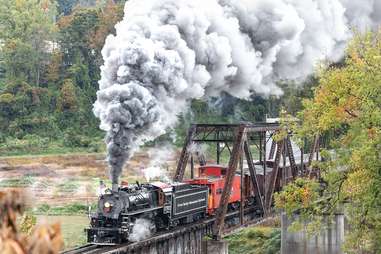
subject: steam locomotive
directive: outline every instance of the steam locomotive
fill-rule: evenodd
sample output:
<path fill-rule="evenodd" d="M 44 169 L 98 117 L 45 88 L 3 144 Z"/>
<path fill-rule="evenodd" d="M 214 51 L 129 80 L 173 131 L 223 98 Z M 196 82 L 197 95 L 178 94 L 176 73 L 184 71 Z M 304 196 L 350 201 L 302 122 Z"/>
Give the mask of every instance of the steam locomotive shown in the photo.
<path fill-rule="evenodd" d="M 136 184 L 125 186 L 113 186 L 113 190 L 109 190 L 99 198 L 97 212 L 91 215 L 90 227 L 86 229 L 88 242 L 93 244 L 104 245 L 118 244 L 124 242 L 129 241 L 129 237 L 132 233 L 135 225 L 140 218 L 149 221 L 151 226 L 151 232 L 159 231 L 202 220 L 204 218 L 214 216 L 219 205 L 224 185 L 227 168 L 217 165 L 208 165 L 199 167 L 198 177 L 179 183 L 170 183 L 156 182 L 141 184 Z M 229 202 L 229 209 L 238 209 L 241 199 L 241 175 L 237 173 L 234 178 L 233 185 Z M 245 203 L 247 206 L 255 204 L 254 192 L 250 185 L 251 181 L 249 174 L 245 174 L 242 178 L 245 185 L 243 194 L 245 198 Z"/>

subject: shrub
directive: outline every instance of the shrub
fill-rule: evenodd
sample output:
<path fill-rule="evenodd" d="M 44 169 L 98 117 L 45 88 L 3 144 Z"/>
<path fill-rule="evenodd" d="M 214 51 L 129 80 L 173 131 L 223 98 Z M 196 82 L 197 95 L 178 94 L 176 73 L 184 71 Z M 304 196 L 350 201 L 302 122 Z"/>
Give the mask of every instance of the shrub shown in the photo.
<path fill-rule="evenodd" d="M 261 227 L 255 227 L 251 228 L 245 229 L 235 234 L 229 236 L 225 238 L 229 244 L 229 253 L 235 254 L 239 254 L 243 253 L 248 254 L 276 254 L 280 253 L 281 230 L 277 228 Z"/>
<path fill-rule="evenodd" d="M 28 235 L 30 235 L 34 226 L 36 225 L 37 219 L 35 216 L 29 213 L 24 213 L 24 214 L 21 219 L 20 224 L 20 231 Z"/>
<path fill-rule="evenodd" d="M 91 204 L 71 203 L 73 204 L 69 204 L 62 206 L 50 206 L 47 204 L 43 204 L 38 207 L 34 210 L 34 214 L 55 215 L 67 215 L 86 214 L 88 211 L 88 206 L 90 206 L 92 210 L 96 208 L 96 204 Z"/>

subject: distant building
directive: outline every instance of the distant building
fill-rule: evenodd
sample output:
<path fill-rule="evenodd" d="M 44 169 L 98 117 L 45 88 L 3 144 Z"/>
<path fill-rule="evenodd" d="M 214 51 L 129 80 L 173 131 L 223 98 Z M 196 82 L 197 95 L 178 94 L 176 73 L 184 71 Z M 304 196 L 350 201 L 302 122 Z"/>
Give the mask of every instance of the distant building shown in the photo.
<path fill-rule="evenodd" d="M 265 122 L 268 123 L 279 123 L 280 122 L 280 118 L 268 118 L 266 114 Z"/>

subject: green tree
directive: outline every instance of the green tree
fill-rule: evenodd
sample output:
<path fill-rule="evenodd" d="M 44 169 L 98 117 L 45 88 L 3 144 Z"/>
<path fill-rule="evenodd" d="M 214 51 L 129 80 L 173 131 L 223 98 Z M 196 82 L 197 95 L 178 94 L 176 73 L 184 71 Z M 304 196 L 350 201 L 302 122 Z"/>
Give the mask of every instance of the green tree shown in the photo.
<path fill-rule="evenodd" d="M 12 1 L 4 0 L 0 0 L 0 37 L 2 41 L 2 45 L 0 49 L 1 68 L 5 71 L 6 80 L 21 79 L 31 84 L 39 85 L 43 70 L 49 59 L 51 49 L 54 45 L 53 41 L 55 29 L 54 21 L 56 8 L 54 0 L 18 0 Z"/>
<path fill-rule="evenodd" d="M 110 34 L 115 34 L 115 24 L 121 20 L 123 16 L 123 9 L 124 3 L 117 3 L 113 0 L 104 0 L 105 2 L 103 7 L 99 9 L 98 14 L 99 18 L 99 22 L 96 28 L 90 36 L 90 48 L 93 49 L 96 56 L 96 64 L 100 66 L 103 62 L 101 51 L 105 42 L 106 37 Z"/>
<path fill-rule="evenodd" d="M 75 87 L 77 96 L 76 100 L 77 106 L 75 116 L 70 113 L 62 111 L 63 107 L 57 107 L 57 112 L 60 126 L 67 126 L 80 125 L 76 132 L 81 132 L 86 131 L 92 133 L 97 133 L 98 121 L 94 116 L 92 112 L 92 105 L 95 99 L 98 82 L 100 75 L 100 67 L 103 62 L 101 55 L 101 50 L 107 35 L 114 32 L 114 26 L 122 17 L 123 4 L 116 4 L 112 1 L 108 1 L 92 7 L 88 7 L 84 8 L 79 5 L 75 8 L 71 14 L 60 18 L 58 22 L 59 32 L 58 40 L 60 47 L 59 55 L 57 55 L 57 63 L 49 69 L 49 76 L 53 79 L 57 77 L 57 69 L 59 71 L 61 79 L 71 80 L 71 84 Z M 90 2 L 81 2 L 78 4 L 92 5 Z M 71 124 L 68 125 L 65 117 L 71 119 Z M 58 57 L 61 57 L 61 64 L 58 64 Z M 82 127 L 88 126 L 87 129 Z"/>
<path fill-rule="evenodd" d="M 91 87 L 96 89 L 98 85 L 98 81 L 100 77 L 99 68 L 103 62 L 101 54 L 101 50 L 104 44 L 105 38 L 111 33 L 115 32 L 114 26 L 118 21 L 122 19 L 123 11 L 123 4 L 115 4 L 113 0 L 109 0 L 103 5 L 87 8 L 76 8 L 71 15 L 63 17 L 59 20 L 58 25 L 60 29 L 59 34 L 59 42 L 63 56 L 63 60 L 68 70 L 69 78 L 75 79 L 77 85 L 83 88 L 87 86 L 89 88 Z M 95 97 L 95 90 L 90 93 Z"/>
<path fill-rule="evenodd" d="M 347 49 L 347 55 L 342 66 L 335 66 L 322 69 L 319 74 L 319 85 L 315 91 L 313 99 L 303 101 L 304 109 L 299 116 L 302 120 L 303 124 L 296 130 L 301 137 L 311 137 L 317 134 L 334 133 L 333 139 L 330 144 L 335 154 L 321 151 L 326 161 L 320 164 L 322 171 L 322 180 L 325 186 L 322 195 L 316 196 L 309 202 L 310 206 L 304 210 L 312 218 L 317 218 L 324 213 L 333 213 L 337 207 L 344 203 L 351 227 L 345 243 L 348 253 L 381 253 L 381 139 L 381 31 L 355 37 Z M 285 208 L 292 207 L 293 200 L 290 195 L 283 195 L 279 207 Z"/>
<path fill-rule="evenodd" d="M 62 57 L 63 59 L 62 53 L 58 50 L 54 50 L 52 54 L 50 63 L 47 67 L 46 76 L 47 82 L 50 84 L 55 84 L 59 82 L 61 78 L 62 74 L 61 74 L 63 70 L 62 69 Z"/>
<path fill-rule="evenodd" d="M 95 8 L 88 8 L 84 9 L 77 9 L 70 15 L 61 18 L 58 23 L 59 29 L 59 42 L 63 58 L 64 72 L 64 77 L 73 80 L 76 86 L 80 87 L 86 95 L 90 97 L 90 100 L 94 100 L 99 78 L 99 69 L 100 65 L 96 64 L 96 55 L 90 45 L 90 39 L 97 27 L 99 22 L 98 10 Z"/>
<path fill-rule="evenodd" d="M 74 113 L 78 108 L 78 100 L 76 94 L 75 87 L 72 81 L 68 79 L 64 81 L 64 82 L 61 89 L 59 98 L 58 99 L 58 103 L 57 107 L 60 112 L 69 112 Z"/>
<path fill-rule="evenodd" d="M 0 132 L 7 133 L 11 135 L 15 135 L 21 137 L 27 133 L 42 131 L 43 132 L 49 129 L 49 119 L 47 119 L 47 113 L 45 109 L 48 107 L 50 97 L 46 88 L 34 87 L 23 81 L 16 81 L 8 82 L 0 93 Z"/>
<path fill-rule="evenodd" d="M 92 105 L 95 99 L 100 73 L 100 66 L 103 62 L 100 53 L 107 35 L 114 32 L 114 24 L 123 17 L 123 1 L 99 0 L 57 0 L 57 4 L 59 16 L 56 18 L 56 5 L 55 0 L 16 0 L 12 1 L 0 0 L 0 138 L 2 142 L 15 143 L 14 140 L 20 141 L 20 146 L 28 140 L 40 140 L 40 137 L 47 137 L 49 142 L 73 146 L 88 146 L 94 138 L 103 135 L 98 129 L 99 124 L 92 112 Z"/>

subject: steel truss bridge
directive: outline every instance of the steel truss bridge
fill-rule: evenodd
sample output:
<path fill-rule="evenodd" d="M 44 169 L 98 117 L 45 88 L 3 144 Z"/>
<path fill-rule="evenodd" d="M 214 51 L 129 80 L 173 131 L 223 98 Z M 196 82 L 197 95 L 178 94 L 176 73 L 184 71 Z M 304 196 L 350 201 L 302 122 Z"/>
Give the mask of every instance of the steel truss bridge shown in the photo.
<path fill-rule="evenodd" d="M 314 167 L 312 162 L 320 159 L 319 150 L 323 139 L 317 135 L 311 143 L 304 141 L 300 148 L 292 142 L 292 133 L 277 123 L 244 123 L 242 124 L 194 124 L 190 127 L 179 159 L 173 181 L 182 181 L 186 175 L 193 179 L 196 161 L 202 166 L 209 160 L 199 152 L 195 151 L 194 145 L 207 143 L 209 147 L 213 147 L 215 152 L 215 163 L 220 164 L 224 153 L 228 155 L 226 179 L 221 198 L 220 205 L 214 218 L 206 219 L 195 224 L 187 225 L 169 231 L 159 232 L 151 238 L 135 243 L 128 243 L 116 246 L 101 247 L 92 245 L 83 246 L 63 253 L 69 254 L 86 253 L 105 253 L 109 254 L 122 253 L 141 254 L 145 253 L 156 254 L 201 254 L 202 240 L 206 235 L 215 239 L 219 239 L 239 228 L 254 224 L 262 221 L 273 215 L 272 210 L 274 192 L 280 191 L 283 186 L 292 181 L 297 177 L 320 177 L 320 170 Z M 241 204 L 238 211 L 228 213 L 228 203 L 231 192 L 234 176 L 239 171 L 242 178 L 246 171 L 250 174 L 257 204 L 256 208 L 244 208 L 244 190 L 241 189 Z M 239 219 L 239 223 L 231 224 L 232 218 Z M 258 217 L 258 208 L 260 212 Z"/>

